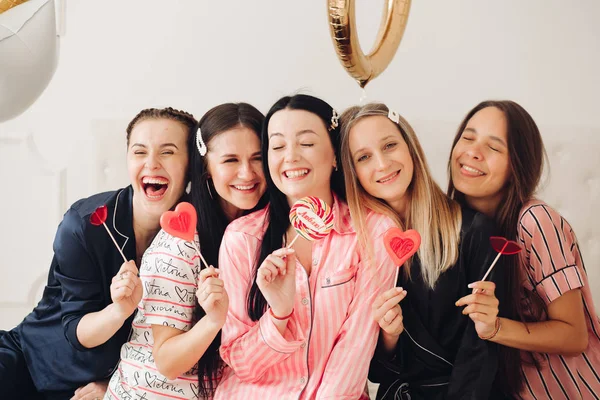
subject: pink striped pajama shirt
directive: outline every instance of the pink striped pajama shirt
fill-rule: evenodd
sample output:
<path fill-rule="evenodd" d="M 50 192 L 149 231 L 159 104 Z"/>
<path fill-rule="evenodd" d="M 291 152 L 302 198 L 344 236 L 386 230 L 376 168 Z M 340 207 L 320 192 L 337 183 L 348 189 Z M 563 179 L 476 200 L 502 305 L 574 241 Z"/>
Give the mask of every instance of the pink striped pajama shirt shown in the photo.
<path fill-rule="evenodd" d="M 230 300 L 228 316 L 222 332 L 221 356 L 227 365 L 214 399 L 353 399 L 368 399 L 365 389 L 369 364 L 375 349 L 379 330 L 371 315 L 371 306 L 375 298 L 383 291 L 392 287 L 396 268 L 386 253 L 382 237 L 385 231 L 393 226 L 393 221 L 383 216 L 372 213 L 367 217 L 367 225 L 373 245 L 373 264 L 369 263 L 365 254 L 359 250 L 357 235 L 351 224 L 349 210 L 346 204 L 336 198 L 333 205 L 334 229 L 326 238 L 312 243 L 312 269 L 309 277 L 297 259 L 295 308 L 283 336 L 279 332 L 268 312 L 257 321 L 251 321 L 247 311 L 247 293 L 253 281 L 253 269 L 266 227 L 267 210 L 262 210 L 236 220 L 227 228 L 220 251 L 219 266 Z"/>
<path fill-rule="evenodd" d="M 525 288 L 535 291 L 547 305 L 568 291 L 574 289 L 581 289 L 585 316 L 588 328 L 588 348 L 580 355 L 571 357 L 554 354 L 538 354 L 537 358 L 541 361 L 542 367 L 539 371 L 535 366 L 523 365 L 523 370 L 526 380 L 525 388 L 520 397 L 527 399 L 600 399 L 600 322 L 594 306 L 591 291 L 575 234 L 567 221 L 557 212 L 546 204 L 538 200 L 534 200 L 523 206 L 518 231 L 518 238 L 525 251 L 520 253 L 520 261 L 525 274 Z"/>

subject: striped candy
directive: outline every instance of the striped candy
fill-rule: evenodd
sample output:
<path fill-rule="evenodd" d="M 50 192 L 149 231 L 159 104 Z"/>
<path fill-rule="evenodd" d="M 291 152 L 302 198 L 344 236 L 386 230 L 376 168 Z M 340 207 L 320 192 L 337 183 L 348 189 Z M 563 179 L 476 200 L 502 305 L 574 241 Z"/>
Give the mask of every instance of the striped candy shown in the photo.
<path fill-rule="evenodd" d="M 332 211 L 329 205 L 324 201 L 317 197 L 309 196 L 301 199 L 296 202 L 291 209 L 289 215 L 290 221 L 299 235 L 308 240 L 319 240 L 327 236 L 333 227 L 334 220 Z"/>

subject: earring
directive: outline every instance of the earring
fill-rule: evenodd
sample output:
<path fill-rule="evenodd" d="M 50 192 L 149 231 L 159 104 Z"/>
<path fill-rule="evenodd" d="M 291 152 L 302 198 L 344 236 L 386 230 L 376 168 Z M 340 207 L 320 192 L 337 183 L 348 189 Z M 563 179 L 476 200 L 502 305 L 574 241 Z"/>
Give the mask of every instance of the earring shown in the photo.
<path fill-rule="evenodd" d="M 191 181 L 189 182 L 188 183 L 186 187 L 185 191 L 188 195 L 191 191 Z"/>
<path fill-rule="evenodd" d="M 209 194 L 211 199 L 214 199 L 212 193 L 211 189 L 210 188 L 209 179 L 208 181 L 207 179 L 206 184 L 208 191 Z"/>

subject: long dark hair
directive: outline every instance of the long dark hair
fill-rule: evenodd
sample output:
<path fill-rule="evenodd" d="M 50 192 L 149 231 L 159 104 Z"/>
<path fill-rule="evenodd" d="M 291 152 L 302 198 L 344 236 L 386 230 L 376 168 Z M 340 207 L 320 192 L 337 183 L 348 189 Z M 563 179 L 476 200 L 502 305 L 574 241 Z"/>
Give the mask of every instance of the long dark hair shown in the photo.
<path fill-rule="evenodd" d="M 224 233 L 229 221 L 224 212 L 218 199 L 213 197 L 218 195 L 209 177 L 206 156 L 200 156 L 196 141 L 196 135 L 201 134 L 204 142 L 209 149 L 211 141 L 221 133 L 239 127 L 249 128 L 259 136 L 264 118 L 263 114 L 254 107 L 245 103 L 226 103 L 215 107 L 210 110 L 199 120 L 197 133 L 190 137 L 188 144 L 190 164 L 191 191 L 190 196 L 198 215 L 197 226 L 201 251 L 208 264 L 218 268 L 218 257 L 219 249 Z M 218 351 L 221 341 L 220 331 L 198 362 L 198 374 L 200 394 L 205 397 L 212 396 L 215 389 L 213 382 L 217 376 L 220 363 L 220 359 Z M 196 322 L 207 314 L 197 302 L 194 314 Z M 264 207 L 266 200 L 264 195 L 255 209 Z"/>
<path fill-rule="evenodd" d="M 507 125 L 507 140 L 509 163 L 509 177 L 504 189 L 504 196 L 495 213 L 495 219 L 503 235 L 510 240 L 516 240 L 520 213 L 523 206 L 532 197 L 540 182 L 543 170 L 545 151 L 540 132 L 534 120 L 526 110 L 515 102 L 507 100 L 500 101 L 483 101 L 468 113 L 460 125 L 452 145 L 453 150 L 469 121 L 477 112 L 485 108 L 494 107 L 503 112 Z M 503 293 L 497 293 L 498 297 L 505 300 L 500 302 L 500 315 L 515 320 L 524 322 L 539 321 L 545 312 L 544 304 L 536 293 L 526 293 L 522 283 L 522 275 L 518 257 L 506 257 L 504 271 L 506 283 Z M 500 346 L 500 362 L 497 383 L 498 388 L 506 389 L 513 395 L 517 394 L 523 389 L 524 379 L 521 370 L 521 350 L 505 346 Z M 452 178 L 451 167 L 452 155 L 447 166 L 450 175 L 447 194 L 463 205 L 467 205 L 465 195 L 455 188 Z M 526 315 L 521 304 L 523 298 L 529 299 L 530 303 Z M 539 367 L 538 361 L 534 357 L 530 357 L 530 362 Z"/>
<path fill-rule="evenodd" d="M 270 119 L 276 112 L 286 109 L 308 111 L 320 117 L 328 131 L 338 165 L 341 165 L 339 153 L 340 135 L 335 110 L 325 101 L 309 95 L 298 94 L 296 95 L 283 97 L 274 104 L 267 114 L 262 128 L 261 143 L 261 152 L 269 202 L 269 208 L 267 221 L 268 225 L 262 241 L 261 248 L 254 267 L 253 282 L 248 294 L 247 304 L 248 314 L 253 321 L 258 321 L 265 311 L 267 304 L 256 283 L 256 276 L 258 268 L 267 256 L 282 246 L 283 237 L 290 225 L 289 218 L 290 208 L 285 194 L 276 187 L 271 177 L 268 164 L 268 150 L 269 146 L 268 127 Z M 340 199 L 345 200 L 344 179 L 341 168 L 332 172 L 330 184 L 332 190 Z"/>

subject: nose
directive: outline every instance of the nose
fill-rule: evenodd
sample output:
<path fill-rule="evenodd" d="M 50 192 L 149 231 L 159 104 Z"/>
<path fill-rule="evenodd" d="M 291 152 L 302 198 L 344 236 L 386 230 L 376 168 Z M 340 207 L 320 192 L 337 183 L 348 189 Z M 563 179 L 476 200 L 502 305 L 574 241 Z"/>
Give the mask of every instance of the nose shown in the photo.
<path fill-rule="evenodd" d="M 286 146 L 284 157 L 284 161 L 287 162 L 293 162 L 298 161 L 298 154 L 296 145 L 291 144 L 293 145 L 290 145 Z"/>
<path fill-rule="evenodd" d="M 480 160 L 483 158 L 482 153 L 480 148 L 480 144 L 474 143 L 472 145 L 467 148 L 465 152 L 468 157 L 478 160 Z"/>
<path fill-rule="evenodd" d="M 157 169 L 160 167 L 160 163 L 157 155 L 153 153 L 149 153 L 147 157 L 145 163 L 147 169 L 153 170 Z"/>
<path fill-rule="evenodd" d="M 249 161 L 244 161 L 241 165 L 238 171 L 238 177 L 242 179 L 249 180 L 253 179 L 255 174 L 251 164 Z"/>
<path fill-rule="evenodd" d="M 390 163 L 388 159 L 382 154 L 377 152 L 374 156 L 376 163 L 377 166 L 377 170 L 381 171 L 385 171 L 389 165 Z"/>

